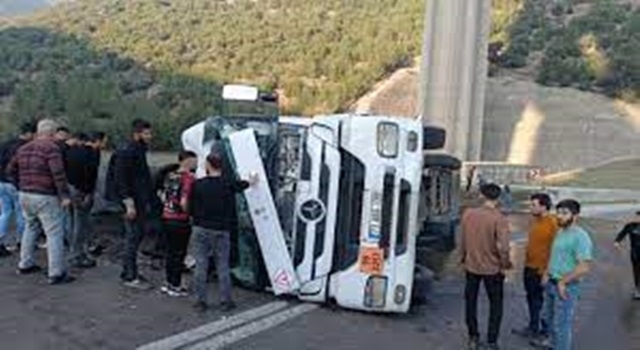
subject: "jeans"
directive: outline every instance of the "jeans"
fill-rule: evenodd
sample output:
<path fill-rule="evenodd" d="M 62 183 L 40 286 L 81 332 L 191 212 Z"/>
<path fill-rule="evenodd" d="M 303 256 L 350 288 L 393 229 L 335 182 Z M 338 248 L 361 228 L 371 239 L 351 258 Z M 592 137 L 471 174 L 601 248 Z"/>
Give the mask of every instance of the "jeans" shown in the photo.
<path fill-rule="evenodd" d="M 560 297 L 556 283 L 550 282 L 545 287 L 545 301 L 543 309 L 543 316 L 547 325 L 549 325 L 549 335 L 551 339 L 551 343 L 554 350 L 570 350 L 572 347 L 572 331 L 573 323 L 577 301 L 579 297 L 579 284 L 574 283 L 567 286 L 567 300 Z"/>
<path fill-rule="evenodd" d="M 137 258 L 139 249 L 144 236 L 146 219 L 143 210 L 138 210 L 135 219 L 131 220 L 124 218 L 124 251 L 122 263 L 123 267 L 121 275 L 121 279 L 126 282 L 136 280 L 139 276 L 137 262 Z"/>
<path fill-rule="evenodd" d="M 167 249 L 165 265 L 166 271 L 166 279 L 168 284 L 174 287 L 180 287 L 182 282 L 182 275 L 184 264 L 184 260 L 186 256 L 191 234 L 191 228 L 188 222 L 174 221 L 168 220 L 164 222 L 164 231 L 167 238 Z"/>
<path fill-rule="evenodd" d="M 49 277 L 57 277 L 66 274 L 66 266 L 64 256 L 64 246 L 63 211 L 59 198 L 55 196 L 36 194 L 21 192 L 19 196 L 25 219 L 26 225 L 26 229 L 22 237 L 21 246 L 19 268 L 24 269 L 34 266 L 35 262 L 34 253 L 41 226 L 47 238 L 48 274 Z"/>
<path fill-rule="evenodd" d="M 93 203 L 92 198 L 70 186 L 72 201 L 72 205 L 69 211 L 67 219 L 69 223 L 68 232 L 67 231 L 70 250 L 70 261 L 76 262 L 80 262 L 89 258 L 88 247 L 91 235 L 90 216 Z"/>
<path fill-rule="evenodd" d="M 503 301 L 504 275 L 500 273 L 495 275 L 479 275 L 468 272 L 466 274 L 465 299 L 465 307 L 466 321 L 469 337 L 473 339 L 479 339 L 478 323 L 477 318 L 477 302 L 480 285 L 482 281 L 490 303 L 490 310 L 487 339 L 489 343 L 496 343 L 499 335 L 503 312 Z"/>
<path fill-rule="evenodd" d="M 229 302 L 232 300 L 231 293 L 231 280 L 229 264 L 230 248 L 230 233 L 225 231 L 217 231 L 195 226 L 193 227 L 194 243 L 194 257 L 196 261 L 194 288 L 197 300 L 201 302 L 207 302 L 207 280 L 209 265 L 209 258 L 213 249 L 215 257 L 215 263 L 217 270 L 220 298 L 221 302 Z"/>
<path fill-rule="evenodd" d="M 543 306 L 544 298 L 544 288 L 542 284 L 542 275 L 535 269 L 526 266 L 523 276 L 529 313 L 529 328 L 532 332 L 545 334 L 548 330 L 545 322 L 541 318 L 540 314 Z"/>
<path fill-rule="evenodd" d="M 636 289 L 640 290 L 640 249 L 636 247 L 632 247 L 630 256 L 632 265 L 633 273 L 634 285 Z"/>
<path fill-rule="evenodd" d="M 13 184 L 6 182 L 0 182 L 0 244 L 5 244 L 5 240 L 8 232 L 12 215 L 15 215 L 16 227 L 16 242 L 20 241 L 25 228 L 24 217 L 19 202 L 19 198 L 17 189 Z"/>

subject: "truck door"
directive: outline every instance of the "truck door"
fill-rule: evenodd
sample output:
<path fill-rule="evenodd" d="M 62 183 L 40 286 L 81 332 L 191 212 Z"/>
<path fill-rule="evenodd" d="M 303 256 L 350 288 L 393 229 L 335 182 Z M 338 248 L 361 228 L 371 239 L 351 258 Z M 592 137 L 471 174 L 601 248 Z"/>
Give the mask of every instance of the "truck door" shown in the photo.
<path fill-rule="evenodd" d="M 278 215 L 270 189 L 253 130 L 247 129 L 232 133 L 228 137 L 229 144 L 235 163 L 235 169 L 241 178 L 246 178 L 253 172 L 258 174 L 258 182 L 244 192 L 247 203 L 272 287 L 275 295 L 291 293 L 297 291 L 300 287 L 285 241 Z"/>

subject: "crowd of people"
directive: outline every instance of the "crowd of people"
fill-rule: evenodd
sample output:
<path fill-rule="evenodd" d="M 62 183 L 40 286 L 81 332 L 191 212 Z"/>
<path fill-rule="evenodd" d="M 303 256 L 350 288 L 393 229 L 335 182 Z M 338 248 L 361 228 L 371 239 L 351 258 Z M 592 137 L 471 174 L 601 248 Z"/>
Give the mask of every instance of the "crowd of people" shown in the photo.
<path fill-rule="evenodd" d="M 192 253 L 196 263 L 193 285 L 197 311 L 209 308 L 207 281 L 210 258 L 214 257 L 219 282 L 220 308 L 228 311 L 235 307 L 232 297 L 229 262 L 231 233 L 237 225 L 235 194 L 253 185 L 258 180 L 254 174 L 244 181 L 234 181 L 220 151 L 213 151 L 206 159 L 206 177 L 196 180 L 197 155 L 189 151 L 179 152 L 177 164 L 164 170 L 158 180 L 152 179 L 147 157 L 148 147 L 153 138 L 152 125 L 143 119 L 132 122 L 130 140 L 116 147 L 110 159 L 105 180 L 105 199 L 121 206 L 124 225 L 121 281 L 124 286 L 145 290 L 154 288 L 139 272 L 137 259 L 149 216 L 157 202 L 161 203 L 166 283 L 159 289 L 168 296 L 179 297 L 188 295 L 182 277 L 189 243 L 193 241 Z M 51 285 L 70 283 L 76 279 L 69 273 L 69 266 L 85 269 L 96 267 L 96 262 L 91 256 L 91 213 L 102 154 L 107 142 L 107 135 L 101 132 L 72 134 L 53 120 L 46 119 L 23 124 L 17 137 L 0 144 L 0 257 L 10 256 L 13 252 L 6 246 L 13 217 L 19 253 L 18 273 L 23 275 L 41 272 L 34 253 L 39 239 L 46 237 L 48 277 Z M 593 258 L 593 243 L 589 235 L 578 223 L 581 205 L 575 200 L 561 200 L 551 214 L 552 200 L 546 193 L 535 193 L 530 198 L 531 224 L 529 228 L 523 279 L 530 320 L 524 328 L 512 329 L 513 333 L 528 339 L 533 346 L 545 349 L 568 350 L 572 345 L 572 327 L 583 278 L 589 273 Z M 481 345 L 477 317 L 477 307 L 480 284 L 484 285 L 490 304 L 486 348 L 497 349 L 503 311 L 505 273 L 512 268 L 510 253 L 510 229 L 507 217 L 500 207 L 504 193 L 500 186 L 484 182 L 479 189 L 485 203 L 476 208 L 467 209 L 462 216 L 460 246 L 461 262 L 466 272 L 465 307 L 470 349 L 477 349 Z M 636 287 L 634 298 L 640 297 L 640 214 L 637 222 L 626 225 L 616 238 L 616 247 L 630 235 Z"/>
<path fill-rule="evenodd" d="M 195 180 L 197 157 L 193 152 L 183 151 L 178 154 L 178 165 L 167 169 L 159 179 L 153 179 L 147 159 L 148 147 L 153 137 L 152 126 L 148 121 L 134 120 L 131 126 L 131 136 L 128 141 L 116 147 L 109 160 L 105 182 L 104 198 L 121 208 L 124 231 L 122 238 L 122 270 L 120 277 L 123 286 L 144 290 L 153 289 L 152 284 L 140 274 L 138 267 L 138 255 L 150 215 L 160 203 L 161 211 L 166 283 L 160 288 L 163 293 L 173 297 L 187 296 L 187 289 L 183 286 L 182 275 L 192 230 L 194 234 L 193 254 L 196 261 L 194 287 L 197 309 L 202 312 L 209 307 L 207 281 L 210 256 L 214 256 L 220 288 L 221 309 L 227 311 L 235 307 L 231 294 L 231 281 L 229 264 L 230 248 L 230 233 L 237 223 L 234 207 L 235 193 L 250 187 L 257 180 L 254 175 L 245 181 L 232 181 L 224 168 L 221 153 L 212 152 L 206 159 L 207 177 Z M 18 136 L 0 145 L 0 258 L 13 255 L 7 244 L 12 218 L 17 238 L 13 250 L 19 251 L 18 273 L 24 275 L 37 273 L 43 270 L 37 262 L 35 252 L 39 239 L 46 239 L 48 280 L 51 285 L 72 283 L 76 278 L 69 273 L 69 267 L 88 269 L 96 266 L 96 262 L 91 256 L 92 235 L 91 216 L 102 153 L 107 143 L 107 135 L 101 132 L 71 134 L 67 128 L 50 119 L 45 119 L 22 125 Z"/>
<path fill-rule="evenodd" d="M 531 224 L 529 228 L 523 277 L 529 314 L 529 322 L 525 327 L 512 329 L 513 333 L 529 340 L 532 346 L 543 349 L 572 350 L 572 331 L 582 280 L 589 273 L 593 258 L 593 243 L 589 235 L 578 223 L 581 206 L 577 201 L 571 199 L 560 201 L 556 206 L 555 214 L 551 214 L 552 203 L 550 196 L 544 193 L 535 193 L 530 198 Z M 497 185 L 488 183 L 481 186 L 480 191 L 484 199 L 483 206 L 466 210 L 461 221 L 462 234 L 460 250 L 462 263 L 466 272 L 465 301 L 465 310 L 469 341 L 468 349 L 478 349 L 481 345 L 477 317 L 477 304 L 480 285 L 483 282 L 489 301 L 489 316 L 486 349 L 497 349 L 503 311 L 505 273 L 513 267 L 510 258 L 510 229 L 507 217 L 499 210 L 501 188 Z M 621 233 L 618 239 L 622 240 L 625 234 Z"/>

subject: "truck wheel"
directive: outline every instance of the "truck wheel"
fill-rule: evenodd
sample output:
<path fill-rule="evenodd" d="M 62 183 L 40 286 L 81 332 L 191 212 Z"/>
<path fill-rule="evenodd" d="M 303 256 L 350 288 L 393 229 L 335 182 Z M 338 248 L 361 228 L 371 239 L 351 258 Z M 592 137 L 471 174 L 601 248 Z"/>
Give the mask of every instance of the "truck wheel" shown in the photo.
<path fill-rule="evenodd" d="M 434 273 L 429 269 L 420 264 L 416 264 L 414 270 L 414 279 L 412 291 L 412 300 L 411 302 L 412 306 L 423 305 L 427 302 L 428 296 L 431 292 L 434 278 Z"/>
<path fill-rule="evenodd" d="M 458 159 L 452 156 L 444 154 L 425 154 L 423 159 L 424 163 L 423 167 L 425 168 L 436 167 L 449 169 L 454 170 L 458 170 L 462 167 L 462 162 Z"/>

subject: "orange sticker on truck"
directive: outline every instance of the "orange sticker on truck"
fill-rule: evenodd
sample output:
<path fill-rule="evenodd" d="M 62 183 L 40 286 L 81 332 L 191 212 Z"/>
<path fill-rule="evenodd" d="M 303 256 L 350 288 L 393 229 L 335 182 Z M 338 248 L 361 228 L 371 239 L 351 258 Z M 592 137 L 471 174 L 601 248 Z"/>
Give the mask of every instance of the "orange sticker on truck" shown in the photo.
<path fill-rule="evenodd" d="M 362 273 L 373 275 L 382 275 L 384 267 L 384 254 L 383 249 L 376 247 L 363 247 L 360 249 L 359 260 L 359 266 Z"/>

